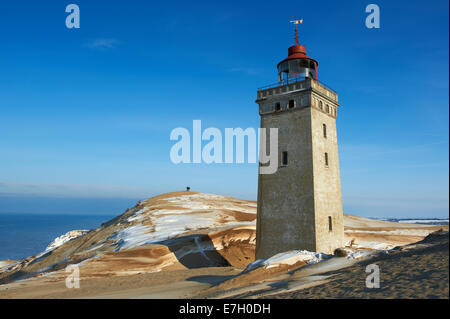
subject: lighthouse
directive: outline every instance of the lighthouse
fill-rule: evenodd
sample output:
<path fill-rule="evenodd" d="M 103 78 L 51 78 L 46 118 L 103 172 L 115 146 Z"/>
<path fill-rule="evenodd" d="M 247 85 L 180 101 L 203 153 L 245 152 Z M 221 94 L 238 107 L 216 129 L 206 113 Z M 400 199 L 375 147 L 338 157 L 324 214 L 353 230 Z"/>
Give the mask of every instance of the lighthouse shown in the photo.
<path fill-rule="evenodd" d="M 317 61 L 307 55 L 306 46 L 299 44 L 297 26 L 304 20 L 294 20 L 295 28 L 295 44 L 288 49 L 288 56 L 277 64 L 278 82 L 258 89 L 256 102 L 259 106 L 260 128 L 278 128 L 278 168 L 274 174 L 258 174 L 258 198 L 256 248 L 256 259 L 267 258 L 281 252 L 292 250 L 304 250 L 329 253 L 344 245 L 344 232 L 336 121 L 339 106 L 338 94 L 319 80 Z"/>

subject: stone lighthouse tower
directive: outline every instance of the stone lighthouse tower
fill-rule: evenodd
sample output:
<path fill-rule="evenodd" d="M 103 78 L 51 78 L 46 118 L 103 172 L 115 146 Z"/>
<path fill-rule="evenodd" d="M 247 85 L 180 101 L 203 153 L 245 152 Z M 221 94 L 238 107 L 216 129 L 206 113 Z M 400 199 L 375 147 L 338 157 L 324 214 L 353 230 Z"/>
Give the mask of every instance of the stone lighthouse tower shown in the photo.
<path fill-rule="evenodd" d="M 337 93 L 318 81 L 318 62 L 307 56 L 305 46 L 299 44 L 296 28 L 296 43 L 288 49 L 288 57 L 278 64 L 278 83 L 258 89 L 256 101 L 259 105 L 259 111 L 261 118 L 261 128 L 278 128 L 278 170 L 272 174 L 259 174 L 258 183 L 257 234 L 256 241 L 256 259 L 267 258 L 279 253 L 290 250 L 305 250 L 329 253 L 344 245 L 344 233 L 336 123 L 337 112 L 339 105 Z M 302 20 L 295 20 L 295 24 L 302 23 Z"/>

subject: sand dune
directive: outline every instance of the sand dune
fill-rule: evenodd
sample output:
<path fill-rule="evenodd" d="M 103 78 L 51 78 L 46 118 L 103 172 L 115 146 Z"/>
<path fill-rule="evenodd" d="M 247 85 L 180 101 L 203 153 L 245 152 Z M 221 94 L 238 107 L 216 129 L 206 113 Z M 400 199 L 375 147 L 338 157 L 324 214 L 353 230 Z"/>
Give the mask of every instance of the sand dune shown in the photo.
<path fill-rule="evenodd" d="M 185 295 L 222 297 L 239 295 L 232 291 L 241 289 L 248 295 L 248 287 L 255 285 L 265 287 L 264 279 L 283 277 L 289 271 L 310 265 L 315 257 L 324 266 L 337 263 L 336 258 L 329 256 L 318 257 L 309 252 L 294 251 L 248 266 L 254 261 L 255 240 L 256 202 L 217 195 L 192 192 L 175 192 L 161 195 L 140 202 L 134 207 L 96 229 L 88 231 L 73 232 L 60 237 L 44 252 L 15 263 L 3 262 L 0 266 L 0 297 L 34 296 L 43 297 L 54 297 L 54 290 L 69 296 L 95 297 L 100 295 L 123 296 L 125 289 L 129 297 L 138 297 L 140 289 L 144 289 L 143 295 L 148 296 L 170 296 L 171 284 L 185 285 Z M 371 253 L 417 242 L 432 232 L 442 228 L 449 230 L 447 226 L 435 226 L 390 222 L 345 215 L 344 222 L 349 258 L 339 259 L 338 267 L 351 266 L 358 259 L 367 258 Z M 82 278 L 82 285 L 90 287 L 87 291 L 68 292 L 64 285 L 66 276 L 65 269 L 68 264 L 78 264 Z M 194 284 L 194 273 L 206 273 L 203 282 Z M 303 279 L 292 285 L 284 289 L 295 289 Z M 148 279 L 140 282 L 135 279 L 143 276 Z M 181 294 L 174 291 L 173 296 L 178 298 Z M 125 285 L 120 278 L 129 278 Z"/>

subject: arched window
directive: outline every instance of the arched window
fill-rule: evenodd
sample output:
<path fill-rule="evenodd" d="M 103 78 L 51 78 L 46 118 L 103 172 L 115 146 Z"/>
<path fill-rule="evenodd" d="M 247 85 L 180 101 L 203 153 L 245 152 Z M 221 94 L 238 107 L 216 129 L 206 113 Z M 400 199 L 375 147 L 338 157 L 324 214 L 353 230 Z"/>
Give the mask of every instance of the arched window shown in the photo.
<path fill-rule="evenodd" d="M 323 109 L 323 105 L 322 101 L 319 101 L 319 106 L 322 111 Z"/>
<path fill-rule="evenodd" d="M 275 111 L 280 111 L 281 109 L 281 105 L 278 101 L 275 105 Z"/>
<path fill-rule="evenodd" d="M 328 104 L 326 104 L 326 109 L 327 113 L 330 113 L 330 108 Z"/>
<path fill-rule="evenodd" d="M 323 135 L 325 139 L 327 136 L 327 129 L 326 124 L 323 124 Z"/>
<path fill-rule="evenodd" d="M 290 108 L 294 108 L 295 106 L 295 101 L 293 100 L 289 100 L 288 107 Z"/>

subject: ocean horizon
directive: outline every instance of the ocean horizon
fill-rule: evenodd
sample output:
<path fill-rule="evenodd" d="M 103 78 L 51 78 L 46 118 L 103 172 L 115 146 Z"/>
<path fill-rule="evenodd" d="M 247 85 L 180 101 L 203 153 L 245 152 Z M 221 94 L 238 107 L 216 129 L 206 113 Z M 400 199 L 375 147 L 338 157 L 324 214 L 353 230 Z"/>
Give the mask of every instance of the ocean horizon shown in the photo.
<path fill-rule="evenodd" d="M 103 223 L 117 216 L 117 214 L 102 214 L 98 215 L 92 214 L 85 214 L 81 215 L 73 214 L 41 214 L 19 213 L 0 213 L 0 260 L 20 260 L 43 251 L 55 238 L 64 234 L 72 230 L 88 230 L 97 228 Z"/>

